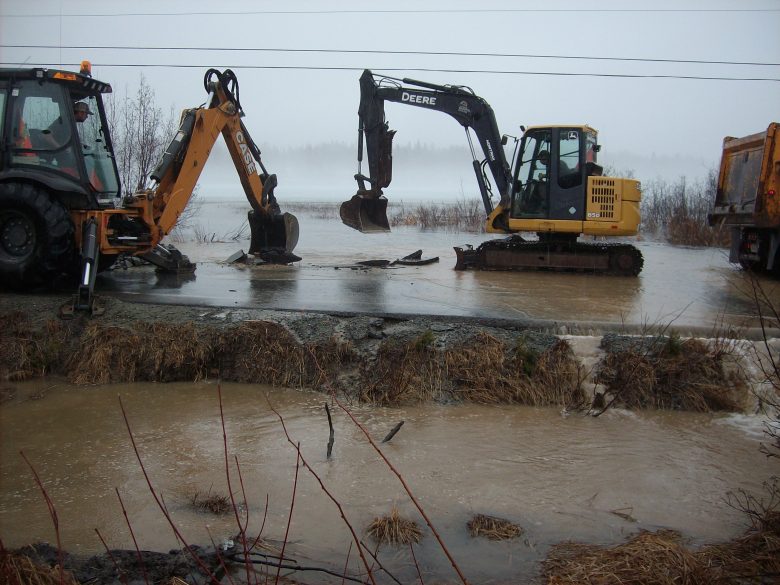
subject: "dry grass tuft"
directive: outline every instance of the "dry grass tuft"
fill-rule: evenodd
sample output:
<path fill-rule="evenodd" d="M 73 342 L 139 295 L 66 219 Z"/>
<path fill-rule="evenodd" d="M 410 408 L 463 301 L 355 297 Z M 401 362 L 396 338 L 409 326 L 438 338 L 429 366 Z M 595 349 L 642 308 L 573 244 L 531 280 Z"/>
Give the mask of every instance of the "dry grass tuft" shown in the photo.
<path fill-rule="evenodd" d="M 86 328 L 80 339 L 80 345 L 69 365 L 69 380 L 76 384 L 92 383 L 101 384 L 113 382 L 199 380 L 206 376 L 211 350 L 207 330 L 199 330 L 191 323 L 179 324 L 147 323 L 137 322 L 131 327 L 105 326 L 93 323 Z"/>
<path fill-rule="evenodd" d="M 604 585 L 611 584 L 634 585 L 704 585 L 710 583 L 707 568 L 700 565 L 694 554 L 681 545 L 679 533 L 664 530 L 655 533 L 643 531 L 627 542 L 612 548 L 574 543 L 563 543 L 554 545 L 543 563 L 542 571 L 549 585 Z"/>
<path fill-rule="evenodd" d="M 444 387 L 444 372 L 436 351 L 426 340 L 419 338 L 405 343 L 391 339 L 384 341 L 379 348 L 375 361 L 362 364 L 361 376 L 366 382 L 360 386 L 358 398 L 363 401 L 381 405 L 397 405 L 431 400 L 442 394 Z"/>
<path fill-rule="evenodd" d="M 284 327 L 276 323 L 263 321 L 247 321 L 231 329 L 220 331 L 216 337 L 215 344 L 219 362 L 218 369 L 223 379 L 241 382 L 262 383 L 279 386 L 296 387 L 302 386 L 307 378 L 307 352 Z"/>
<path fill-rule="evenodd" d="M 37 564 L 26 555 L 5 551 L 0 551 L 0 582 L 9 585 L 79 585 L 71 573 L 67 571 L 64 572 L 64 579 L 61 580 L 61 574 L 58 567 L 50 567 Z"/>
<path fill-rule="evenodd" d="M 536 347 L 521 338 L 513 350 L 509 350 L 502 341 L 483 333 L 479 333 L 472 344 L 450 354 L 449 369 L 454 378 L 464 382 L 458 390 L 460 396 L 469 401 L 483 403 L 516 403 L 536 406 L 547 405 L 577 406 L 584 401 L 584 394 L 581 387 L 579 367 L 567 342 L 563 340 L 556 340 L 546 348 Z"/>
<path fill-rule="evenodd" d="M 751 526 L 742 537 L 722 544 L 710 545 L 693 552 L 682 545 L 679 533 L 663 530 L 654 533 L 643 531 L 625 543 L 611 548 L 573 543 L 564 543 L 553 546 L 542 566 L 542 571 L 548 585 L 609 585 L 614 584 L 637 585 L 730 585 L 736 583 L 775 583 L 780 569 L 780 480 L 776 478 L 765 486 L 768 494 L 768 502 L 743 493 L 731 496 L 730 505 L 743 511 L 751 521 Z"/>
<path fill-rule="evenodd" d="M 373 538 L 378 544 L 393 544 L 391 545 L 419 543 L 422 538 L 422 533 L 420 529 L 414 521 L 401 517 L 397 509 L 394 506 L 389 515 L 375 518 L 367 528 L 367 534 Z"/>
<path fill-rule="evenodd" d="M 225 380 L 291 387 L 323 384 L 322 373 L 314 364 L 312 352 L 326 373 L 334 377 L 341 365 L 351 359 L 352 351 L 348 344 L 328 343 L 313 347 L 302 346 L 282 325 L 263 321 L 248 321 L 228 329 L 197 327 L 193 324 L 136 323 L 129 327 L 104 326 L 99 324 L 90 324 L 79 339 L 80 344 L 68 367 L 70 381 L 77 384 L 146 381 L 164 382 L 185 380 L 195 381 L 218 375 Z"/>
<path fill-rule="evenodd" d="M 232 505 L 229 496 L 218 494 L 214 494 L 210 492 L 203 496 L 199 492 L 195 492 L 192 497 L 190 502 L 193 508 L 202 512 L 207 512 L 216 515 L 222 515 L 226 514 L 232 510 Z"/>
<path fill-rule="evenodd" d="M 367 382 L 361 389 L 360 399 L 378 404 L 394 405 L 432 400 L 455 400 L 489 404 L 565 405 L 572 408 L 583 405 L 586 397 L 582 388 L 580 366 L 566 341 L 553 338 L 543 347 L 520 338 L 515 347 L 485 332 L 479 332 L 455 346 L 438 350 L 430 331 L 417 338 L 405 343 L 394 340 L 385 341 L 380 347 L 376 362 L 365 366 L 362 373 Z"/>
<path fill-rule="evenodd" d="M 59 320 L 48 320 L 43 328 L 34 328 L 25 314 L 21 312 L 0 314 L 0 379 L 18 381 L 49 374 L 59 369 L 67 353 L 68 330 Z"/>
<path fill-rule="evenodd" d="M 468 522 L 468 526 L 469 532 L 472 537 L 483 536 L 491 540 L 506 540 L 518 537 L 523 533 L 523 529 L 519 526 L 507 520 L 482 514 L 478 514 Z"/>
<path fill-rule="evenodd" d="M 723 362 L 724 352 L 695 339 L 682 340 L 673 336 L 668 338 L 658 338 L 652 343 L 637 342 L 609 351 L 599 365 L 596 381 L 604 385 L 610 393 L 617 396 L 617 403 L 628 408 L 655 408 L 706 412 L 715 411 L 742 411 L 746 392 L 744 379 L 735 372 L 726 373 Z"/>

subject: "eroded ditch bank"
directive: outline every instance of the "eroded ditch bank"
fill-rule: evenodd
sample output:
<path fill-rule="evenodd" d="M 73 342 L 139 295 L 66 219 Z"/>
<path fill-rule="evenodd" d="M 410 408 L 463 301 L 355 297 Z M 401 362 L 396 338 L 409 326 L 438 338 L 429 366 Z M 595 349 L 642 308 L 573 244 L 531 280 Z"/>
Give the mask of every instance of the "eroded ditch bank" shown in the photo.
<path fill-rule="evenodd" d="M 131 305 L 110 299 L 104 317 L 61 321 L 54 316 L 59 299 L 39 299 L 4 304 L 0 313 L 0 373 L 6 398 L 13 393 L 13 380 L 50 374 L 64 375 L 76 385 L 134 381 L 189 381 L 207 378 L 334 391 L 355 401 L 395 406 L 416 401 L 502 403 L 560 406 L 569 410 L 588 409 L 595 413 L 608 406 L 738 411 L 755 409 L 753 392 L 761 389 L 761 369 L 750 360 L 758 343 L 722 339 L 690 339 L 667 334 L 638 337 L 616 335 L 590 336 L 557 335 L 529 328 L 421 318 L 409 319 Z M 688 550 L 676 535 L 661 531 L 637 536 L 621 547 L 571 547 L 553 551 L 545 568 L 545 580 L 557 583 L 581 582 L 585 563 L 590 574 L 611 570 L 608 566 L 652 567 L 648 574 L 685 574 L 684 582 L 731 582 L 732 566 L 747 574 L 777 571 L 778 545 L 777 510 L 761 510 L 747 536 L 700 555 Z"/>
<path fill-rule="evenodd" d="M 624 335 L 616 331 L 594 336 L 560 335 L 518 324 L 439 319 L 430 317 L 390 318 L 251 310 L 202 309 L 195 307 L 135 305 L 109 298 L 106 313 L 98 318 L 57 319 L 60 298 L 12 298 L 0 304 L 0 380 L 21 380 L 44 375 L 62 375 L 75 385 L 139 381 L 164 382 L 212 379 L 334 391 L 354 400 L 382 405 L 399 405 L 423 401 L 555 405 L 571 409 L 602 408 L 606 405 L 708 411 L 743 411 L 755 408 L 754 395 L 761 390 L 763 370 L 755 357 L 765 354 L 765 343 L 719 337 L 707 339 L 683 337 L 661 326 L 648 329 L 644 335 Z"/>

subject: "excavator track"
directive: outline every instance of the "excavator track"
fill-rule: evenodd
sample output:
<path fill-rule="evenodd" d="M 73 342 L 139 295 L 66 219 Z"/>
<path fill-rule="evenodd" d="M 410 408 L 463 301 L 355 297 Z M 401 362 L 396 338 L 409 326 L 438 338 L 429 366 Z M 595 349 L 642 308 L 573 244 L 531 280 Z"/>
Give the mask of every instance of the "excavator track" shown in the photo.
<path fill-rule="evenodd" d="M 643 258 L 641 252 L 631 244 L 607 243 L 596 242 L 590 243 L 563 241 L 528 241 L 516 235 L 508 238 L 489 240 L 476 247 L 455 247 L 457 259 L 455 270 L 538 270 L 595 273 L 624 276 L 637 276 L 643 268 Z"/>

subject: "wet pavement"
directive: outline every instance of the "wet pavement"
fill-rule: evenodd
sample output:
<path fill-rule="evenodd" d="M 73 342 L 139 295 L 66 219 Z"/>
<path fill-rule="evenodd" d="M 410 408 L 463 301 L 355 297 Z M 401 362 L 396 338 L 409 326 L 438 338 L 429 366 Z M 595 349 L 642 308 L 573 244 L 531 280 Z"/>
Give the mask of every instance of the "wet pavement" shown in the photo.
<path fill-rule="evenodd" d="M 727 262 L 727 250 L 679 247 L 649 242 L 634 242 L 644 256 L 644 271 L 636 278 L 569 273 L 455 271 L 454 245 L 478 244 L 491 236 L 443 231 L 425 232 L 409 227 L 394 228 L 390 234 L 361 234 L 342 225 L 337 218 L 323 219 L 296 212 L 301 225 L 301 240 L 296 252 L 303 260 L 291 266 L 245 266 L 223 262 L 236 251 L 249 248 L 246 240 L 207 243 L 182 242 L 175 245 L 199 264 L 195 274 L 182 277 L 159 275 L 150 267 L 114 271 L 98 277 L 98 292 L 132 301 L 158 303 L 352 313 L 393 314 L 425 314 L 534 321 L 620 325 L 673 324 L 677 327 L 707 331 L 722 324 L 740 327 L 757 326 L 751 285 L 743 272 Z M 361 267 L 356 262 L 377 259 L 394 260 L 422 248 L 424 258 L 438 256 L 440 262 L 425 266 Z M 760 282 L 768 296 L 780 302 L 780 283 L 763 278 Z"/>

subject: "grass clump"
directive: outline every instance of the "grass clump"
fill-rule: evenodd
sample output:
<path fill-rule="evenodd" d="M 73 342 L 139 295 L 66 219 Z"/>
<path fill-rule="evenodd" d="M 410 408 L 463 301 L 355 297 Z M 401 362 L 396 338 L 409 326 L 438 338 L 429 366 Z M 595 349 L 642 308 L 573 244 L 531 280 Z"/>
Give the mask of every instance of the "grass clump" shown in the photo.
<path fill-rule="evenodd" d="M 672 531 L 662 530 L 657 532 L 641 532 L 626 543 L 611 548 L 568 542 L 554 545 L 543 563 L 543 574 L 549 585 L 603 585 L 612 584 L 635 585 L 702 585 L 712 582 L 707 580 L 707 571 L 697 563 L 695 555 L 683 546 L 679 534 Z"/>
<path fill-rule="evenodd" d="M 198 330 L 192 323 L 176 324 L 135 322 L 131 327 L 105 326 L 93 323 L 86 328 L 80 339 L 80 346 L 71 359 L 68 370 L 70 381 L 76 384 L 146 381 L 166 382 L 180 380 L 196 381 L 207 377 L 212 348 L 209 337 L 209 330 Z"/>
<path fill-rule="evenodd" d="M 60 572 L 59 567 L 52 567 L 36 563 L 26 555 L 16 552 L 0 550 L 0 582 L 9 585 L 78 585 L 77 581 L 69 571 Z"/>
<path fill-rule="evenodd" d="M 20 381 L 56 372 L 65 360 L 68 352 L 68 331 L 61 321 L 49 319 L 42 327 L 34 328 L 26 314 L 16 311 L 10 313 L 0 314 L 0 379 L 5 380 Z"/>
<path fill-rule="evenodd" d="M 371 522 L 366 531 L 378 544 L 402 545 L 418 543 L 422 540 L 422 532 L 416 523 L 412 520 L 402 517 L 397 509 L 394 506 L 389 515 L 377 517 Z"/>
<path fill-rule="evenodd" d="M 542 572 L 548 585 L 604 585 L 611 584 L 638 585 L 730 585 L 736 583 L 774 583 L 780 569 L 780 487 L 776 478 L 764 486 L 768 497 L 760 500 L 743 492 L 730 496 L 732 506 L 744 512 L 752 524 L 742 536 L 725 543 L 706 546 L 696 550 L 687 549 L 678 533 L 670 530 L 642 531 L 625 543 L 612 547 L 567 542 L 553 546 L 542 566 Z"/>
<path fill-rule="evenodd" d="M 743 377 L 735 371 L 727 372 L 723 361 L 727 354 L 719 343 L 712 347 L 698 339 L 682 339 L 678 336 L 641 338 L 630 338 L 605 335 L 601 345 L 608 351 L 598 366 L 595 380 L 604 385 L 608 392 L 615 397 L 615 404 L 630 408 L 652 408 L 706 412 L 717 411 L 741 411 L 745 398 L 745 383 Z"/>
<path fill-rule="evenodd" d="M 361 373 L 366 382 L 361 388 L 359 399 L 387 406 L 433 400 L 445 402 L 462 401 L 490 404 L 565 405 L 576 408 L 584 403 L 580 367 L 568 343 L 553 336 L 535 337 L 529 334 L 520 335 L 514 344 L 483 331 L 479 331 L 454 343 L 449 342 L 435 348 L 429 343 L 419 341 L 430 339 L 427 333 L 409 341 L 387 340 L 380 345 L 375 363 L 366 364 Z"/>
<path fill-rule="evenodd" d="M 519 526 L 507 520 L 491 516 L 481 514 L 477 514 L 468 523 L 468 529 L 471 536 L 474 537 L 482 536 L 492 540 L 506 540 L 518 537 L 523 533 L 523 529 Z"/>
<path fill-rule="evenodd" d="M 231 511 L 232 508 L 230 498 L 226 495 L 210 493 L 210 490 L 207 494 L 203 495 L 196 491 L 191 498 L 190 503 L 193 508 L 202 512 L 207 512 L 216 515 L 224 515 Z"/>

